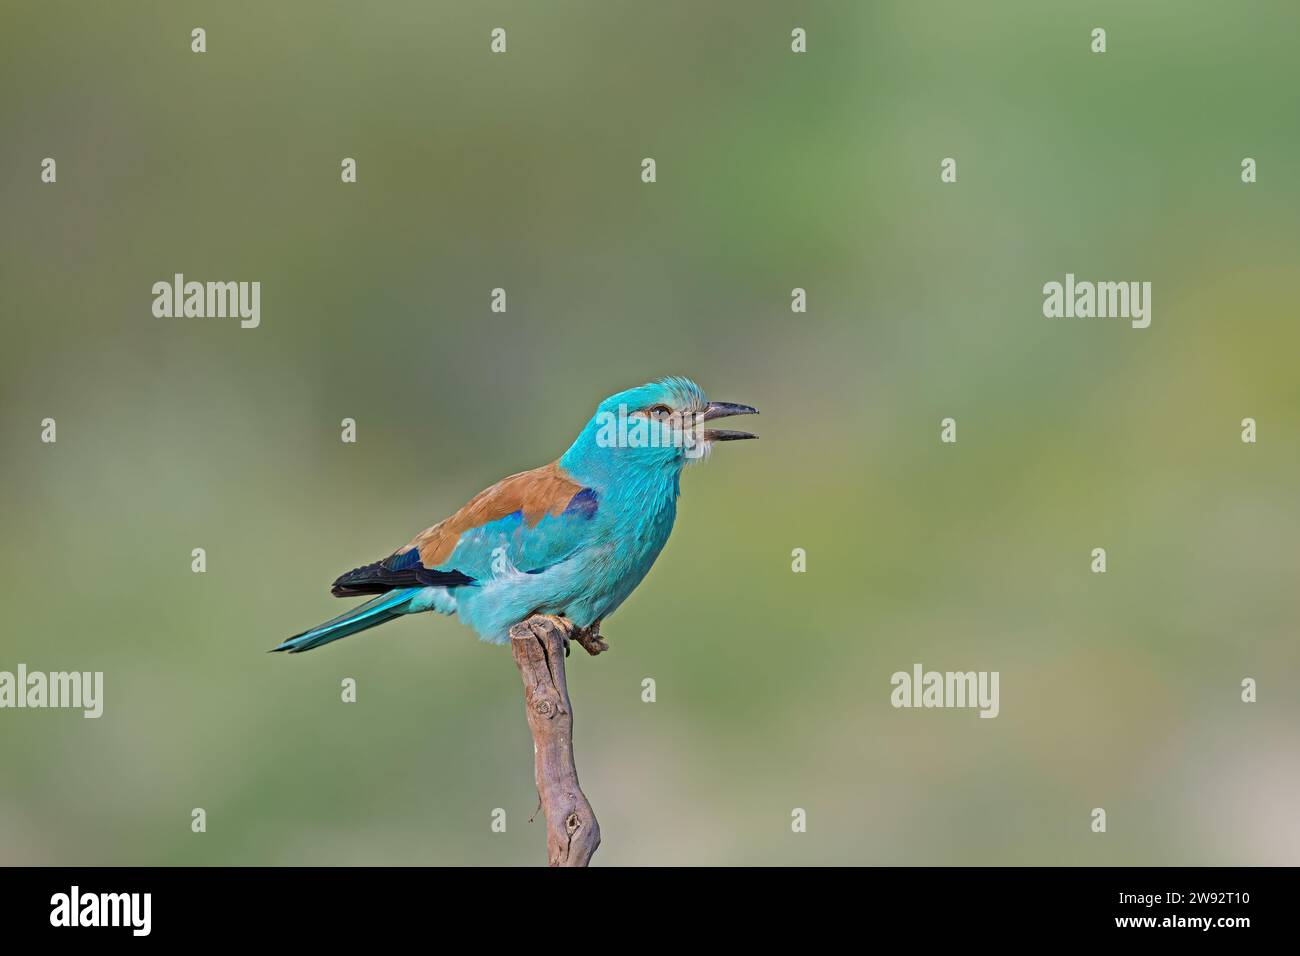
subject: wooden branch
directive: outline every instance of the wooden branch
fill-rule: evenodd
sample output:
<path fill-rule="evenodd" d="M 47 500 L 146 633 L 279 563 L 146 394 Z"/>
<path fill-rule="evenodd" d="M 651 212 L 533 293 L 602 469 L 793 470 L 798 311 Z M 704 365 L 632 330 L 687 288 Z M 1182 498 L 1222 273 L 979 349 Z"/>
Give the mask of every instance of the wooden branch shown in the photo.
<path fill-rule="evenodd" d="M 512 653 L 524 686 L 527 719 L 535 745 L 535 779 L 547 826 L 548 861 L 551 866 L 586 866 L 600 843 L 600 831 L 593 809 L 580 788 L 572 748 L 572 712 L 565 675 L 565 658 L 568 635 L 556 618 L 536 615 L 510 628 Z"/>

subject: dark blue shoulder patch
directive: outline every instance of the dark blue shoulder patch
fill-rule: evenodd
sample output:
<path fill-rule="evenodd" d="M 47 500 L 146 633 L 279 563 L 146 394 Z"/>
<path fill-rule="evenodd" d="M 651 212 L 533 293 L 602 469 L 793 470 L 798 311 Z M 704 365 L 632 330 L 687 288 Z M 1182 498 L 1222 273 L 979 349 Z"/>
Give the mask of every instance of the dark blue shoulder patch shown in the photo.
<path fill-rule="evenodd" d="M 570 499 L 563 513 L 568 514 L 577 514 L 587 519 L 592 518 L 598 509 L 598 497 L 596 491 L 591 488 L 583 488 Z"/>
<path fill-rule="evenodd" d="M 416 567 L 422 567 L 420 556 L 418 548 L 414 548 L 403 554 L 394 554 L 383 562 L 383 566 L 390 570 L 396 571 Z"/>

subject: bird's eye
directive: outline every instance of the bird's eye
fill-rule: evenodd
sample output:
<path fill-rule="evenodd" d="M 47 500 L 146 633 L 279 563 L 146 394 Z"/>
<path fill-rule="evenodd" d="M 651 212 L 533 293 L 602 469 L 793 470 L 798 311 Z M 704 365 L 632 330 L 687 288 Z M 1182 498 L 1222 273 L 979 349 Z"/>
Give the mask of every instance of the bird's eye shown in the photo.
<path fill-rule="evenodd" d="M 647 409 L 652 418 L 659 419 L 666 418 L 671 415 L 672 410 L 669 406 L 662 404 L 657 404 Z"/>

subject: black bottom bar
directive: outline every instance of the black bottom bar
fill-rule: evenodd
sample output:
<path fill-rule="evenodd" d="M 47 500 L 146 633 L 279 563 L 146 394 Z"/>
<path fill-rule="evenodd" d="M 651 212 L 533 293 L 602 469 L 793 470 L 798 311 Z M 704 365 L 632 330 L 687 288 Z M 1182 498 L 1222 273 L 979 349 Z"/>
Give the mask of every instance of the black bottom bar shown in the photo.
<path fill-rule="evenodd" d="M 664 940 L 663 932 L 688 930 L 696 937 L 724 936 L 733 943 L 781 929 L 819 939 L 828 933 L 851 932 L 857 939 L 882 939 L 897 932 L 928 943 L 949 937 L 977 941 L 1107 936 L 1152 941 L 1204 938 L 1227 942 L 1255 932 L 1277 933 L 1287 925 L 1283 910 L 1295 884 L 1294 869 L 813 869 L 641 870 L 596 868 L 566 875 L 539 870 L 353 869 L 121 869 L 13 868 L 0 871 L 0 911 L 7 940 L 76 935 L 83 944 L 118 938 L 313 943 L 372 941 L 398 933 L 432 930 L 456 938 L 482 929 L 499 946 L 512 934 L 534 939 L 539 926 L 552 933 L 614 918 L 626 933 Z"/>

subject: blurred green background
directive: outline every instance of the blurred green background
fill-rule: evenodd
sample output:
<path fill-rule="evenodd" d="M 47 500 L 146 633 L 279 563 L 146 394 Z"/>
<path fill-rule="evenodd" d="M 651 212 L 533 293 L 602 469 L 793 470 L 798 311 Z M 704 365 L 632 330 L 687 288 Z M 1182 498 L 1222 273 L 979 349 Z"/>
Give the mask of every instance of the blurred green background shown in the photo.
<path fill-rule="evenodd" d="M 555 459 L 604 395 L 667 373 L 694 376 L 714 398 L 757 404 L 761 442 L 725 447 L 685 476 L 677 529 L 655 569 L 606 627 L 611 653 L 569 659 L 579 771 L 603 829 L 597 864 L 1300 864 L 1300 656 L 1297 652 L 1300 407 L 1296 289 L 1300 274 L 1300 10 L 1294 2 L 722 3 L 4 3 L 0 32 L 0 602 L 0 668 L 104 670 L 105 717 L 62 711 L 0 711 L 0 862 L 12 864 L 538 864 L 545 860 L 519 679 L 507 649 L 483 645 L 454 620 L 420 615 L 296 658 L 264 651 L 342 609 L 326 590 L 337 573 L 383 555 L 499 477 Z M 891 709 L 889 675 L 916 662 L 941 670 L 1000 670 L 1002 715 Z M 153 318 L 151 284 L 178 271 L 193 279 L 262 281 L 262 324 Z M 1043 283 L 1079 278 L 1153 282 L 1153 325 L 1042 317 Z M 1109 573 L 1089 573 L 1090 549 L 1108 548 Z M 940 185 L 939 160 L 957 158 L 958 183 Z M 508 53 L 489 53 L 489 30 L 507 28 Z M 1239 441 L 1243 417 L 1259 420 L 1258 445 Z M 1259 703 L 1239 702 L 1244 676 L 1259 680 Z M 58 159 L 57 185 L 38 181 L 43 157 Z M 1259 183 L 1240 183 L 1242 157 L 1259 161 Z M 358 444 L 339 442 L 341 418 L 358 420 Z M 957 445 L 938 442 L 944 416 L 958 420 Z M 1108 53 L 1089 52 L 1092 27 L 1108 29 Z M 1090 833 L 1091 808 L 1108 810 L 1108 834 Z M 357 184 L 339 182 L 341 158 L 357 158 Z M 793 287 L 808 289 L 809 313 L 790 313 Z M 807 29 L 809 53 L 790 53 L 792 27 Z M 191 807 L 207 809 L 208 833 L 190 832 Z M 191 573 L 191 548 L 207 548 L 208 573 Z M 658 160 L 658 183 L 639 182 L 644 156 Z M 58 444 L 38 440 L 45 416 L 58 420 Z M 358 703 L 340 703 L 342 678 L 358 680 Z M 487 308 L 495 286 L 508 289 L 507 314 Z M 189 52 L 194 26 L 207 29 L 208 53 Z M 808 833 L 791 833 L 792 808 L 807 809 Z M 807 549 L 808 573 L 791 573 L 794 547 Z M 657 680 L 658 702 L 641 702 L 642 678 Z M 495 807 L 507 810 L 507 833 L 490 832 Z"/>

